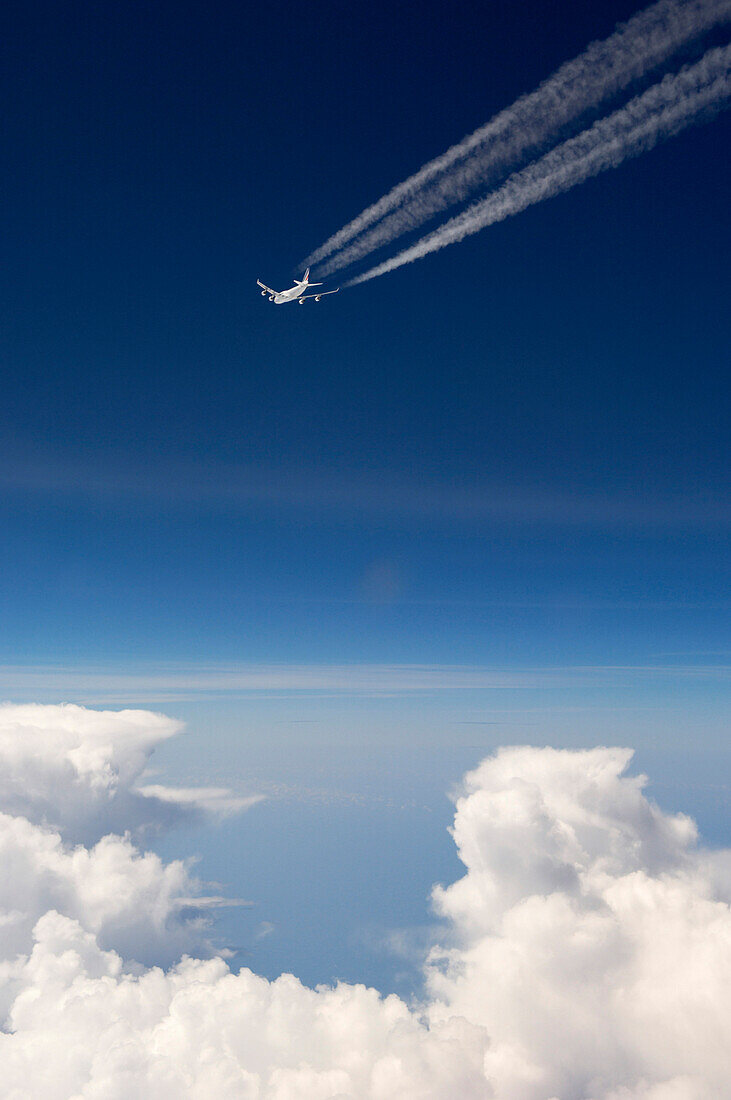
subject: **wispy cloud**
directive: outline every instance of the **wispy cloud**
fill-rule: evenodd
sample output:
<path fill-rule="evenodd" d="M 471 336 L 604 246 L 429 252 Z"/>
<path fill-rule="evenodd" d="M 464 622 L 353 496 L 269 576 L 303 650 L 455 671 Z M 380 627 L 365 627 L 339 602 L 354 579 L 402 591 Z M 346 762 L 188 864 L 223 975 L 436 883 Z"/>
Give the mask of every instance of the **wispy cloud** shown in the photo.
<path fill-rule="evenodd" d="M 731 519 L 730 503 L 719 486 L 700 487 L 693 492 L 672 494 L 646 490 L 640 486 L 593 492 L 461 479 L 411 479 L 384 472 L 343 474 L 337 471 L 227 465 L 222 463 L 153 462 L 143 466 L 126 463 L 93 466 L 61 456 L 30 454 L 19 450 L 0 461 L 0 489 L 6 500 L 32 497 L 55 503 L 118 507 L 127 505 L 178 508 L 201 508 L 243 512 L 303 510 L 326 518 L 332 514 L 400 522 L 471 522 L 487 524 L 645 528 L 654 525 L 728 526 Z"/>
<path fill-rule="evenodd" d="M 120 670 L 88 666 L 0 665 L 0 694 L 17 699 L 38 696 L 99 702 L 143 700 L 170 701 L 217 695 L 299 695 L 382 696 L 474 691 L 540 690 L 664 679 L 679 681 L 726 681 L 731 678 L 731 666 L 723 664 L 657 664 L 627 665 L 577 665 L 518 668 L 430 664 L 324 664 L 174 665 L 137 667 Z"/>
<path fill-rule="evenodd" d="M 243 796 L 237 795 L 229 788 L 213 787 L 200 787 L 182 788 L 165 786 L 158 784 L 146 784 L 135 787 L 136 793 L 151 799 L 173 804 L 178 807 L 187 807 L 204 810 L 215 815 L 228 816 L 238 813 L 249 808 L 263 800 L 264 796 L 260 794 Z"/>

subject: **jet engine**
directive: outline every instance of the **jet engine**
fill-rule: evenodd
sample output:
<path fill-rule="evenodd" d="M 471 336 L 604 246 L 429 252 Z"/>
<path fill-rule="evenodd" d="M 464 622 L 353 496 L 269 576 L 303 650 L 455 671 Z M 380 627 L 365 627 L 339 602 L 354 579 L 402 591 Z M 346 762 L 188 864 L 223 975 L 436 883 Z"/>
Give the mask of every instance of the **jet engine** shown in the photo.
<path fill-rule="evenodd" d="M 316 303 L 321 301 L 321 297 L 322 296 L 318 295 L 315 298 Z"/>
<path fill-rule="evenodd" d="M 305 299 L 304 298 L 300 298 L 302 299 L 299 299 L 299 304 L 301 305 L 305 303 Z"/>

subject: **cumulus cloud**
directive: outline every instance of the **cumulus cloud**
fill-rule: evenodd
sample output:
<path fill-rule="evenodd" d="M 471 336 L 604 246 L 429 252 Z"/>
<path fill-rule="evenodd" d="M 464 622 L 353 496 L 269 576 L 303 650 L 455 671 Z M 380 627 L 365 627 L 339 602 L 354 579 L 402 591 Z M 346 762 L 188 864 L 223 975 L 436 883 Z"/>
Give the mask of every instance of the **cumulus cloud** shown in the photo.
<path fill-rule="evenodd" d="M 643 795 L 643 778 L 623 776 L 632 754 L 626 750 L 604 749 L 575 753 L 526 748 L 503 750 L 467 776 L 458 798 L 453 835 L 468 873 L 455 884 L 435 892 L 435 906 L 455 932 L 454 946 L 433 952 L 427 967 L 432 1020 L 459 1014 L 485 1027 L 491 1040 L 484 1071 L 503 1100 L 642 1097 L 717 1098 L 727 1089 L 731 1062 L 724 1036 L 731 1013 L 731 925 L 728 884 L 720 870 L 724 860 L 706 858 L 697 848 L 695 824 L 684 815 L 666 815 Z"/>
<path fill-rule="evenodd" d="M 83 928 L 95 934 L 102 946 L 113 946 L 126 957 L 143 963 L 175 961 L 185 951 L 199 951 L 210 954 L 205 913 L 226 900 L 200 895 L 200 885 L 183 861 L 162 862 L 154 853 L 138 851 L 128 837 L 108 835 L 91 847 L 65 845 L 59 833 L 36 826 L 23 818 L 0 814 L 0 959 L 10 960 L 31 949 L 33 928 L 39 918 L 53 908 L 77 920 Z"/>
<path fill-rule="evenodd" d="M 210 788 L 177 790 L 157 785 L 139 785 L 155 747 L 179 732 L 183 724 L 164 715 L 141 710 L 99 711 L 72 704 L 52 705 L 4 703 L 0 707 L 0 809 L 60 830 L 66 838 L 92 842 L 109 832 L 137 831 L 174 824 L 204 811 L 228 813 L 244 809 L 257 798 L 239 798 L 226 789 Z"/>
<path fill-rule="evenodd" d="M 425 957 L 424 1000 L 410 1004 L 356 984 L 308 989 L 290 974 L 270 982 L 245 969 L 235 975 L 222 959 L 184 958 L 169 969 L 130 963 L 131 913 L 153 925 L 155 912 L 169 915 L 186 887 L 184 866 L 166 865 L 136 850 L 129 839 L 106 837 L 89 849 L 65 847 L 60 837 L 43 826 L 6 813 L 0 859 L 23 886 L 0 897 L 0 937 L 7 937 L 0 979 L 5 991 L 5 1026 L 0 1038 L 1 1095 L 16 1100 L 32 1095 L 52 1099 L 205 1098 L 432 1100 L 716 1100 L 727 1093 L 731 1072 L 726 1031 L 731 1012 L 731 854 L 703 851 L 690 818 L 664 813 L 645 796 L 643 778 L 626 775 L 632 752 L 606 748 L 578 752 L 513 747 L 499 751 L 466 776 L 455 798 L 454 839 L 466 871 L 456 883 L 435 889 L 433 903 L 443 925 L 442 942 Z"/>
<path fill-rule="evenodd" d="M 113 948 L 130 962 L 172 964 L 185 952 L 213 953 L 209 940 L 210 910 L 239 900 L 204 895 L 188 864 L 178 860 L 164 863 L 155 853 L 139 851 L 130 835 L 150 827 L 176 823 L 208 808 L 221 813 L 239 809 L 248 802 L 216 788 L 181 790 L 162 787 L 135 788 L 155 747 L 180 729 L 180 722 L 145 711 L 94 711 L 78 706 L 3 705 L 0 711 L 0 961 L 10 964 L 32 949 L 34 924 L 49 911 L 58 910 L 96 938 L 101 948 Z M 14 988 L 14 977 L 4 995 Z"/>
<path fill-rule="evenodd" d="M 92 938 L 59 913 L 49 913 L 38 923 L 36 946 L 26 966 L 27 986 L 17 997 L 8 1021 L 13 1034 L 0 1037 L 0 1050 L 7 1097 L 28 1096 L 31 1082 L 34 1094 L 53 1100 L 78 1094 L 88 1097 L 225 1098 L 256 1097 L 433 1096 L 485 1094 L 482 1067 L 484 1040 L 481 1030 L 459 1020 L 428 1031 L 396 996 L 381 999 L 374 990 L 348 985 L 311 990 L 288 974 L 271 983 L 246 970 L 234 976 L 220 960 L 205 962 L 188 959 L 167 974 L 153 968 L 138 976 L 126 975 L 116 954 L 100 952 Z"/>

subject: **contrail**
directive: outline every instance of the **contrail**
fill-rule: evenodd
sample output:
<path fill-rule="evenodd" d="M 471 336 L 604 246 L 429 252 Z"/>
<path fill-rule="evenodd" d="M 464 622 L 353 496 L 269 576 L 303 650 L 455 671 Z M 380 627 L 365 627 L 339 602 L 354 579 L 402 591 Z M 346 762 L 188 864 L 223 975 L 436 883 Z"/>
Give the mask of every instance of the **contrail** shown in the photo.
<path fill-rule="evenodd" d="M 404 251 L 351 280 L 346 286 L 353 286 L 379 276 L 447 246 L 517 213 L 538 202 L 563 192 L 595 175 L 651 148 L 660 141 L 677 133 L 701 115 L 719 111 L 731 94 L 731 45 L 707 51 L 701 60 L 673 75 L 669 75 L 621 108 L 511 176 L 504 185 Z"/>
<path fill-rule="evenodd" d="M 634 16 L 605 40 L 592 43 L 575 59 L 563 65 L 534 92 L 524 96 L 466 138 L 429 163 L 358 216 L 302 262 L 305 267 L 318 265 L 319 273 L 325 275 L 342 268 L 420 225 L 442 210 L 469 197 L 476 187 L 494 184 L 497 174 L 516 166 L 526 154 L 536 154 L 569 123 L 609 99 L 674 54 L 678 49 L 715 25 L 731 20 L 731 0 L 662 0 Z M 338 252 L 324 268 L 320 261 Z"/>

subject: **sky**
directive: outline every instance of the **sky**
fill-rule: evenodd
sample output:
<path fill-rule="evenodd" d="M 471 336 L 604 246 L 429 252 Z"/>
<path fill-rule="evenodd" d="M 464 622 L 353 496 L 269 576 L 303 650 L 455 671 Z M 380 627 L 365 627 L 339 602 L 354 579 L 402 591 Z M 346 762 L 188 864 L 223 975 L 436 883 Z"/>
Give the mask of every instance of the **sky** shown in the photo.
<path fill-rule="evenodd" d="M 453 893 L 440 911 L 430 892 L 463 876 L 449 794 L 500 745 L 579 750 L 626 745 L 664 814 L 690 813 L 710 851 L 728 846 L 728 368 L 729 114 L 702 121 L 648 152 L 435 255 L 302 309 L 272 307 L 255 283 L 285 288 L 314 249 L 371 203 L 639 10 L 633 3 L 509 2 L 345 5 L 326 0 L 303 9 L 233 4 L 91 5 L 9 4 L 2 16 L 3 151 L 2 396 L 0 403 L 0 699 L 46 705 L 53 729 L 59 703 L 161 712 L 185 728 L 143 744 L 139 782 L 229 793 L 170 798 L 143 837 L 146 851 L 169 867 L 192 857 L 204 889 L 248 904 L 203 906 L 233 974 L 247 967 L 269 983 L 288 970 L 305 984 L 358 981 L 403 998 L 438 996 L 424 955 L 447 924 L 472 928 Z M 64 843 L 92 843 L 73 813 L 10 802 L 0 809 L 58 829 Z M 550 796 L 573 766 L 508 757 Z M 79 908 L 71 916 L 123 958 L 140 930 L 105 937 Z M 678 53 L 674 70 L 729 40 L 718 28 Z M 141 797 L 133 793 L 104 827 L 135 830 Z M 614 757 L 605 758 L 606 789 L 625 806 Z M 562 1100 L 589 1094 L 545 1070 Z M 508 1075 L 497 1097 L 535 1099 Z M 172 939 L 202 957 L 209 948 L 179 929 Z M 682 1082 L 672 1100 L 706 1100 Z M 471 1018 L 454 988 L 438 995 Z M 494 762 L 479 780 L 492 799 Z"/>

